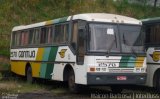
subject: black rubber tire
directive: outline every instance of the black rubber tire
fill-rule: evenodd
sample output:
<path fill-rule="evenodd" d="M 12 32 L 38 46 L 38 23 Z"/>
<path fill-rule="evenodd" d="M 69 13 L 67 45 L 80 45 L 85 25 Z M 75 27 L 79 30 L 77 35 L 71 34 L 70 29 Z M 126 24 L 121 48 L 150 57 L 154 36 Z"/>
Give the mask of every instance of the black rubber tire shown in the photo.
<path fill-rule="evenodd" d="M 119 86 L 115 85 L 113 86 L 111 86 L 111 91 L 114 93 L 121 93 L 123 90 L 123 88 Z"/>
<path fill-rule="evenodd" d="M 68 86 L 71 93 L 78 93 L 79 89 L 79 84 L 78 86 L 75 82 L 75 76 L 73 71 L 72 69 L 69 73 L 68 82 Z"/>
<path fill-rule="evenodd" d="M 156 75 L 157 76 L 156 79 L 156 88 L 159 93 L 160 91 L 160 76 L 158 72 Z"/>
<path fill-rule="evenodd" d="M 28 84 L 29 83 L 33 83 L 32 71 L 31 67 L 28 67 L 26 76 Z"/>

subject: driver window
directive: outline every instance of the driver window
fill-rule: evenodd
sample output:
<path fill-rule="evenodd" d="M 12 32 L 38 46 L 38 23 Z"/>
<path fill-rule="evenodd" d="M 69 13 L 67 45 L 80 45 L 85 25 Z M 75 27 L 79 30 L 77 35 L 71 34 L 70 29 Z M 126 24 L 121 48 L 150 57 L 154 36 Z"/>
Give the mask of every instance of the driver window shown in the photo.
<path fill-rule="evenodd" d="M 84 29 L 79 29 L 78 32 L 78 62 L 82 62 L 83 64 L 85 52 L 84 43 L 84 33 L 85 33 Z"/>
<path fill-rule="evenodd" d="M 75 51 L 77 47 L 77 40 L 78 28 L 78 24 L 79 23 L 75 22 L 73 24 L 73 30 L 72 37 L 71 46 L 72 46 Z"/>

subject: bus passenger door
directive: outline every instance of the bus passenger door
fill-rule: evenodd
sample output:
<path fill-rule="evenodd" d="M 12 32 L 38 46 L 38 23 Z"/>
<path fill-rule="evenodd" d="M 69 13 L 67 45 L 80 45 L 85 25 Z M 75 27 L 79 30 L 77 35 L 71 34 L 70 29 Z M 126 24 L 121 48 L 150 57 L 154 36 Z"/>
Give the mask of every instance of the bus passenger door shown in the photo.
<path fill-rule="evenodd" d="M 78 44 L 77 49 L 77 57 L 76 61 L 77 59 L 77 64 L 82 65 L 83 65 L 84 61 L 85 51 L 86 47 L 85 47 L 86 33 L 86 22 L 84 21 L 78 21 L 78 31 L 77 44 L 78 42 L 77 46 Z"/>

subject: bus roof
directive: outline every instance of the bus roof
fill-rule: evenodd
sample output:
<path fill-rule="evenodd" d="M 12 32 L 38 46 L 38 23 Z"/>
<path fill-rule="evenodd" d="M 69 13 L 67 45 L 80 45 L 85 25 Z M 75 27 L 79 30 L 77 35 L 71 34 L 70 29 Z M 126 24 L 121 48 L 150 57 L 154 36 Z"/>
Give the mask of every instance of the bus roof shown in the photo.
<path fill-rule="evenodd" d="M 129 17 L 120 15 L 113 14 L 103 13 L 87 13 L 83 14 L 79 14 L 71 16 L 60 18 L 52 20 L 42 22 L 28 25 L 16 26 L 11 30 L 14 31 L 15 31 L 27 29 L 37 27 L 48 25 L 53 24 L 64 22 L 72 20 L 70 19 L 74 20 L 78 19 L 83 20 L 94 22 L 105 22 L 118 23 L 133 24 L 141 25 L 142 24 L 141 21 L 134 18 Z"/>
<path fill-rule="evenodd" d="M 141 20 L 143 24 L 149 24 L 156 23 L 160 23 L 160 17 L 153 17 L 155 18 L 151 18 L 143 19 Z"/>

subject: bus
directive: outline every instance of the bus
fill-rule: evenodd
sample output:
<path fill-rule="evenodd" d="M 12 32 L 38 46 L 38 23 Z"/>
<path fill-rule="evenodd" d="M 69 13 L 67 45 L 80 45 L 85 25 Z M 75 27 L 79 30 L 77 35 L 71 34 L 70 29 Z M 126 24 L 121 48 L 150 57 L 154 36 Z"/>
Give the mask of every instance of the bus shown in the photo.
<path fill-rule="evenodd" d="M 146 81 L 146 57 L 144 47 L 144 35 L 142 31 L 141 33 L 142 22 L 139 20 L 125 16 L 105 13 L 84 13 L 56 19 L 33 24 L 17 26 L 12 29 L 11 42 L 10 58 L 11 62 L 11 71 L 19 75 L 25 76 L 28 82 L 33 82 L 34 78 L 39 78 L 52 80 L 59 81 L 64 81 L 68 82 L 69 90 L 73 92 L 79 90 L 80 86 L 87 85 L 92 86 L 99 85 L 111 85 L 112 90 L 121 90 L 114 87 L 117 85 L 131 84 L 138 85 L 143 85 Z"/>
<path fill-rule="evenodd" d="M 146 40 L 145 41 L 145 48 L 147 52 L 147 79 L 146 84 L 147 86 L 154 87 L 160 91 L 160 17 L 155 17 L 157 18 L 150 18 L 144 19 L 142 20 L 143 26 L 143 30 L 145 33 Z"/>

